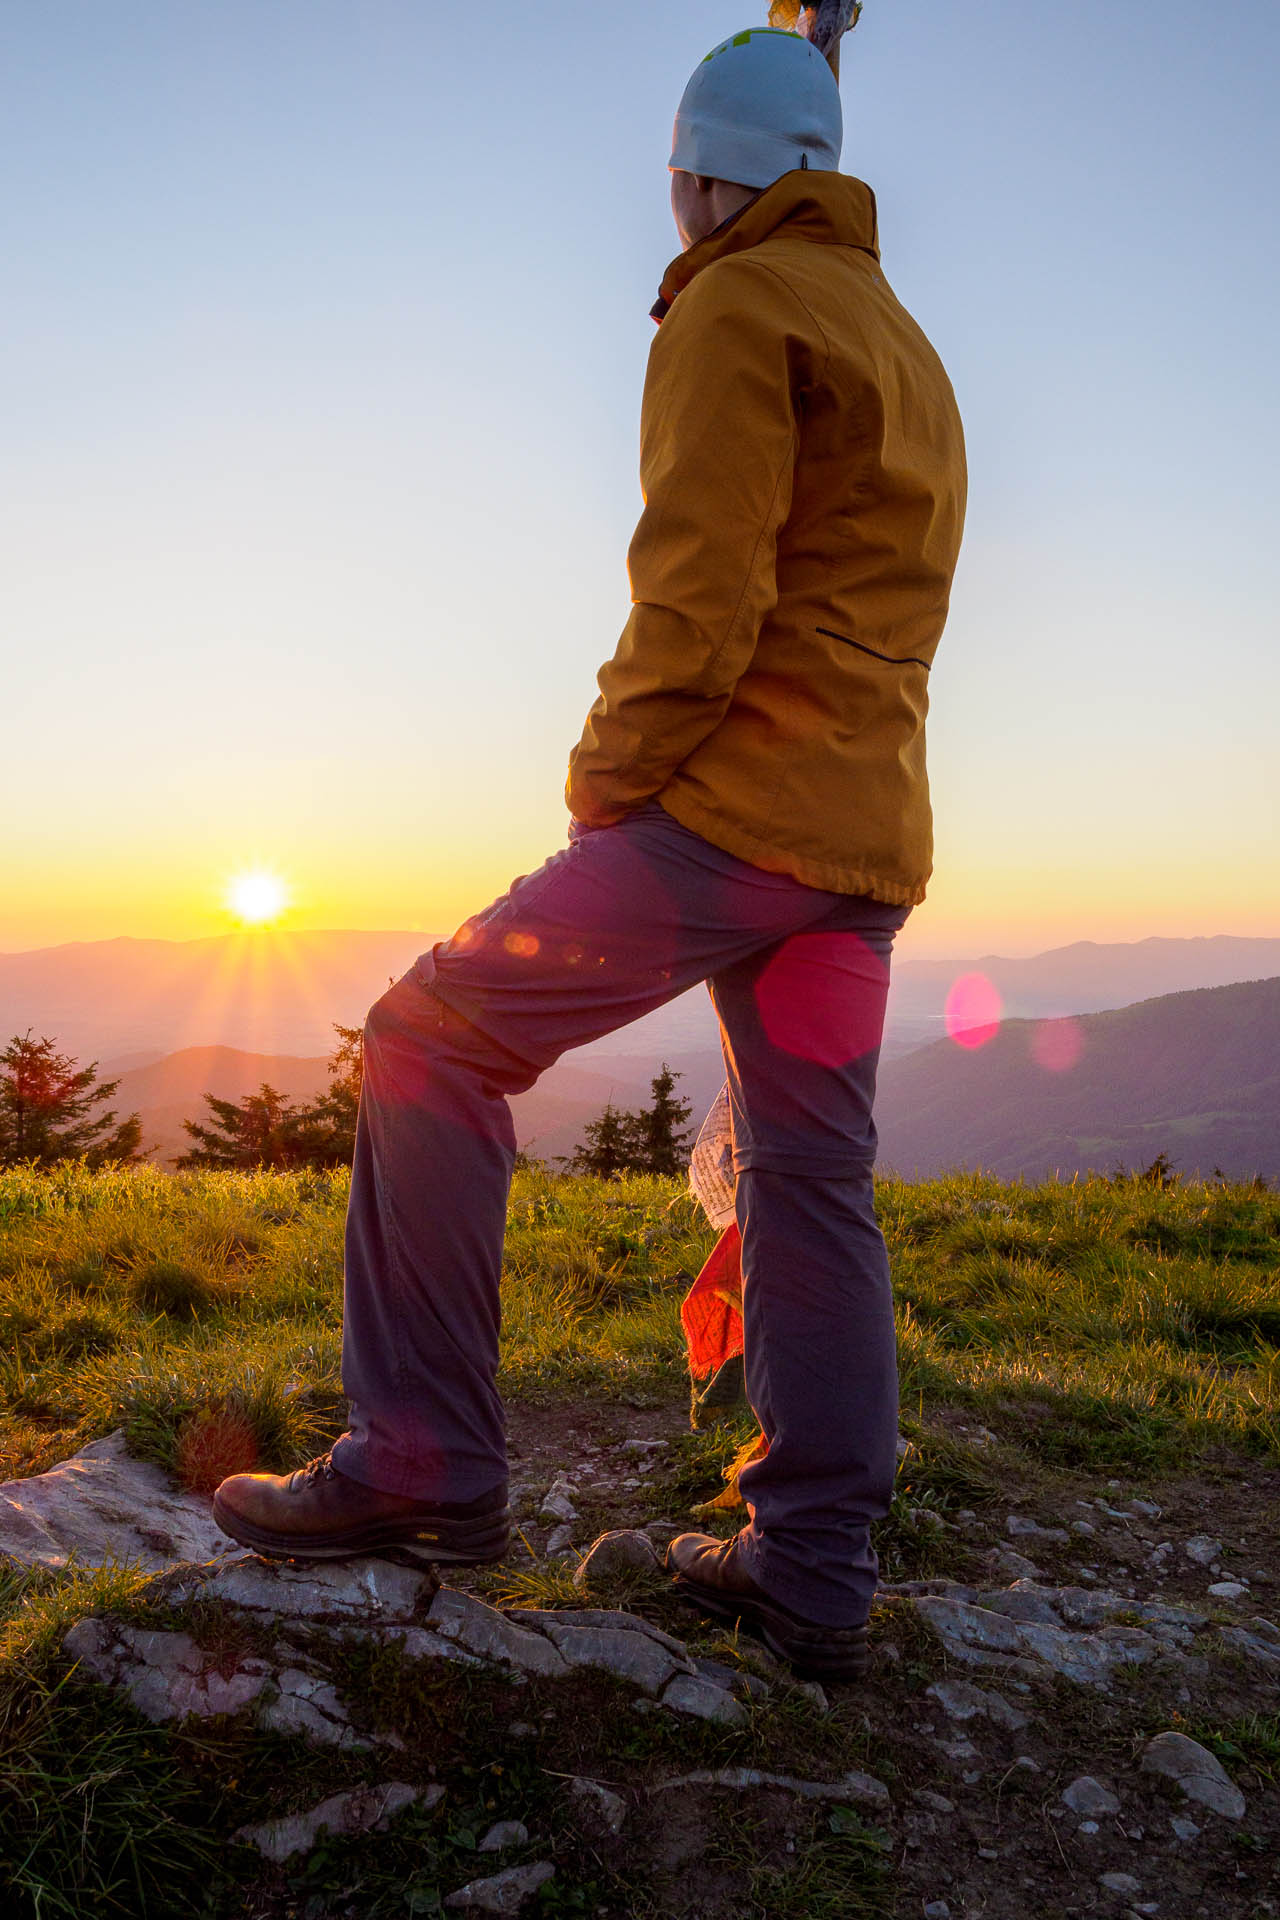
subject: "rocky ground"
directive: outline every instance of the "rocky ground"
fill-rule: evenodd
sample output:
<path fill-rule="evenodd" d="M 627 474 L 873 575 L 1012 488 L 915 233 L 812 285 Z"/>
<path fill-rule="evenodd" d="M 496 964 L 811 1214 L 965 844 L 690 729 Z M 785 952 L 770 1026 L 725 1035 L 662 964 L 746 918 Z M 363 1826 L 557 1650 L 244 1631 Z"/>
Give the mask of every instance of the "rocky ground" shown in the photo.
<path fill-rule="evenodd" d="M 1280 1474 L 1259 1462 L 1225 1457 L 1198 1479 L 1156 1484 L 1035 1469 L 990 1431 L 951 1417 L 939 1434 L 1000 1490 L 975 1508 L 920 1500 L 897 1516 L 932 1576 L 887 1581 L 873 1619 L 874 1668 L 866 1683 L 830 1691 L 800 1686 L 761 1649 L 706 1626 L 674 1601 L 657 1557 L 696 1499 L 715 1490 L 705 1444 L 670 1410 L 608 1406 L 571 1413 L 515 1409 L 512 1440 L 517 1549 L 508 1567 L 449 1577 L 373 1559 L 314 1572 L 225 1551 L 202 1503 L 106 1441 L 58 1473 L 0 1488 L 0 1552 L 31 1565 L 127 1547 L 153 1571 L 123 1602 L 87 1611 L 60 1635 L 67 1712 L 109 1692 L 132 1717 L 175 1739 L 174 1764 L 208 1768 L 211 1826 L 221 1826 L 239 1893 L 203 1911 L 319 1916 L 438 1911 L 782 1916 L 900 1914 L 935 1920 L 1144 1914 L 1167 1920 L 1280 1916 L 1280 1633 L 1276 1623 Z M 433 1878 L 414 1880 L 411 1860 L 433 1846 Z"/>

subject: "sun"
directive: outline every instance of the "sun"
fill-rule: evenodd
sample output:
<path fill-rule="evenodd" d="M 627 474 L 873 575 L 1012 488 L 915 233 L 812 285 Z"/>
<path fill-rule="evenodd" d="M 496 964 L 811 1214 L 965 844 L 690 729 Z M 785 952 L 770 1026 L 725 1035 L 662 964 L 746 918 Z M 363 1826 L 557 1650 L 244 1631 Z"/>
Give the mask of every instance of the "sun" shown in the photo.
<path fill-rule="evenodd" d="M 230 882 L 227 895 L 228 904 L 232 912 L 245 924 L 263 925 L 275 920 L 283 910 L 287 901 L 286 888 L 279 878 L 268 873 L 258 871 L 239 875 Z"/>

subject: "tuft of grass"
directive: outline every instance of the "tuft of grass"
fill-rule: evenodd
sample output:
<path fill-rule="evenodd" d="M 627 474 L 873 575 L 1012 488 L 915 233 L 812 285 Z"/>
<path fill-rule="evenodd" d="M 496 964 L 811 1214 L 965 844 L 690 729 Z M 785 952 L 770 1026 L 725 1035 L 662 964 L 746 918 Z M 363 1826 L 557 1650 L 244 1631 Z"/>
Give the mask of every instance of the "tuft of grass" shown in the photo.
<path fill-rule="evenodd" d="M 203 1275 L 175 1260 L 163 1258 L 147 1261 L 136 1268 L 131 1276 L 130 1291 L 132 1299 L 139 1307 L 167 1314 L 176 1319 L 192 1319 L 209 1308 L 213 1296 L 208 1282 Z"/>
<path fill-rule="evenodd" d="M 1205 1723 L 1191 1728 L 1192 1735 L 1232 1771 L 1248 1769 L 1267 1785 L 1280 1784 L 1280 1714 L 1263 1714 L 1256 1712 L 1218 1724 Z"/>

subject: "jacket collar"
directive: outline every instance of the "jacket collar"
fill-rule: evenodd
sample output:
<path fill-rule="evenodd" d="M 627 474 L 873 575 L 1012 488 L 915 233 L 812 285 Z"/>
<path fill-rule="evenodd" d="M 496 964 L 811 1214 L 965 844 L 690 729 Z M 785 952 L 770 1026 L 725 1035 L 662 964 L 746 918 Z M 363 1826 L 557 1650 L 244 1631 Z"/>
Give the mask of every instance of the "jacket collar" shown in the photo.
<path fill-rule="evenodd" d="M 860 180 L 837 172 L 802 169 L 787 172 L 707 236 L 674 260 L 665 273 L 652 316 L 659 324 L 682 289 L 706 266 L 717 259 L 755 247 L 782 229 L 789 236 L 820 244 L 831 244 L 861 249 L 879 261 L 878 223 L 874 192 Z"/>

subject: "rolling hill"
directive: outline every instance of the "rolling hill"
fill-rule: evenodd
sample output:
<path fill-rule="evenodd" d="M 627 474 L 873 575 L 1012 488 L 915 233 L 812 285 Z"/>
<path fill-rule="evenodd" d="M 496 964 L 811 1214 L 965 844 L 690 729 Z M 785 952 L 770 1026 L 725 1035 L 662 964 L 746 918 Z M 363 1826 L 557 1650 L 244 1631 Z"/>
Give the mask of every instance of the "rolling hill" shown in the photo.
<path fill-rule="evenodd" d="M 1217 1167 L 1233 1177 L 1280 1176 L 1280 977 L 1153 998 L 1119 1010 L 1084 1015 L 1067 1022 L 1007 1021 L 988 1045 L 971 1050 L 940 1040 L 882 1067 L 877 1111 L 882 1166 L 916 1178 L 955 1168 L 983 1168 L 1005 1179 L 1147 1166 L 1163 1151 L 1182 1171 L 1209 1174 Z"/>

